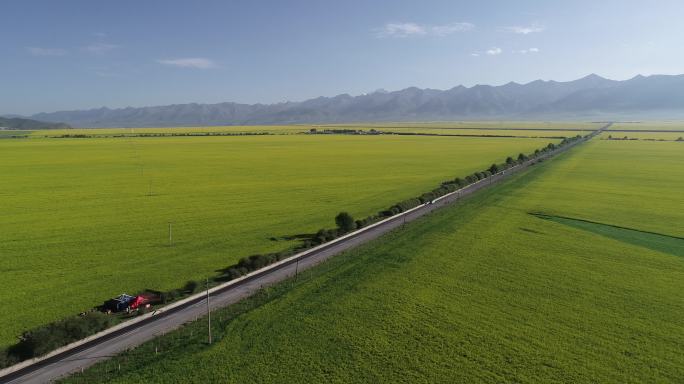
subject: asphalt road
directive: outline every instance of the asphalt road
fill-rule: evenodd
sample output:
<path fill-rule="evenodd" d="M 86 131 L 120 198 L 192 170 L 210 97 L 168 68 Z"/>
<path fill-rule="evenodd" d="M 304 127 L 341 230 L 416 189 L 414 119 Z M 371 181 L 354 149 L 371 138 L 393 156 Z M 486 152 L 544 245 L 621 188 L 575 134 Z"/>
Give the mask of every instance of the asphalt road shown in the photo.
<path fill-rule="evenodd" d="M 200 318 L 206 314 L 206 300 L 197 300 L 186 305 L 151 318 L 109 335 L 4 376 L 0 378 L 0 383 L 47 383 L 83 369 L 177 328 L 186 323 Z M 553 156 L 583 142 L 581 140 L 537 159 L 532 160 L 493 176 L 478 183 L 470 185 L 453 194 L 445 196 L 404 215 L 397 215 L 387 222 L 309 254 L 276 269 L 259 274 L 238 284 L 213 293 L 210 297 L 210 306 L 212 310 L 233 304 L 265 287 L 294 276 L 296 270 L 301 271 L 316 265 L 333 256 L 379 237 L 388 232 L 444 206 L 448 205 L 521 171 L 543 159 Z M 590 138 L 611 125 L 608 124 L 593 134 Z"/>

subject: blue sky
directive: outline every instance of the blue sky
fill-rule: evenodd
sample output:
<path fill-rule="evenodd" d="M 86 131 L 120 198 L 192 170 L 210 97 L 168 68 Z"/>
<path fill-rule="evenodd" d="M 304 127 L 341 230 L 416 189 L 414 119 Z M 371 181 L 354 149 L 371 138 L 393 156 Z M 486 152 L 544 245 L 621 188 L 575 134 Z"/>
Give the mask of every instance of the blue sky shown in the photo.
<path fill-rule="evenodd" d="M 571 80 L 593 72 L 614 79 L 627 79 L 637 74 L 684 73 L 684 2 L 678 1 L 418 1 L 313 1 L 173 1 L 137 0 L 97 1 L 9 0 L 1 2 L 0 45 L 0 114 L 27 114 L 54 110 L 155 105 L 194 102 L 212 103 L 226 101 L 267 103 L 343 93 L 360 94 L 380 88 L 395 90 L 411 86 L 445 89 L 458 85 L 501 84 L 511 81 L 526 82 L 538 79 Z"/>

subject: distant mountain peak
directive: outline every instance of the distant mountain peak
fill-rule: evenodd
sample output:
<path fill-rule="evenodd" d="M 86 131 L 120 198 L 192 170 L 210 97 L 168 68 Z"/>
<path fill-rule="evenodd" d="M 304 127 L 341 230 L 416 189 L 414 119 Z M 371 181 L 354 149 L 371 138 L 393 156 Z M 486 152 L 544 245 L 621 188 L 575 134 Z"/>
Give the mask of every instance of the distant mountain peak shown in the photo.
<path fill-rule="evenodd" d="M 594 73 L 592 73 L 588 75 L 578 80 L 607 80 L 607 79 Z"/>

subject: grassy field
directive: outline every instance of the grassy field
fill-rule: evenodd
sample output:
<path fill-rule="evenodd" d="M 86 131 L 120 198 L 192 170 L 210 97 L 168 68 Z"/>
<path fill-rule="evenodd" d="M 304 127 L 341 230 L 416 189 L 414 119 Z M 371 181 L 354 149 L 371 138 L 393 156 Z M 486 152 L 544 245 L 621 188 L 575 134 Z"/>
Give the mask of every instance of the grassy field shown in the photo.
<path fill-rule="evenodd" d="M 447 135 L 494 135 L 528 137 L 570 137 L 578 134 L 585 135 L 603 125 L 599 123 L 571 122 L 530 122 L 508 121 L 479 121 L 477 122 L 438 122 L 418 123 L 414 122 L 400 123 L 379 123 L 357 124 L 323 125 L 318 129 L 362 129 L 367 130 L 374 129 L 385 132 L 434 134 Z"/>
<path fill-rule="evenodd" d="M 202 278 L 235 263 L 239 258 L 253 254 L 286 249 L 296 244 L 284 236 L 315 232 L 321 227 L 334 228 L 333 216 L 344 209 L 362 218 L 396 202 L 435 188 L 443 180 L 465 175 L 520 152 L 528 153 L 552 141 L 535 139 L 380 136 L 331 136 L 286 135 L 278 136 L 57 139 L 9 139 L 0 141 L 0 271 L 3 283 L 0 301 L 6 309 L 0 317 L 0 346 L 12 343 L 23 330 L 85 310 L 114 295 L 150 288 L 164 290 L 182 286 L 186 280 Z M 173 246 L 168 246 L 168 222 L 172 222 Z"/>
<path fill-rule="evenodd" d="M 0 139 L 6 138 L 10 138 L 13 136 L 25 136 L 30 134 L 35 131 L 14 130 L 0 130 Z"/>
<path fill-rule="evenodd" d="M 665 121 L 661 122 L 655 121 L 649 122 L 621 123 L 613 124 L 603 136 L 610 135 L 615 138 L 621 138 L 625 137 L 643 140 L 676 140 L 681 137 L 684 137 L 684 122 L 680 121 Z M 616 129 L 621 131 L 614 132 Z"/>
<path fill-rule="evenodd" d="M 622 138 L 627 137 L 628 139 L 651 140 L 657 140 L 655 141 L 665 140 L 669 141 L 676 140 L 680 138 L 684 138 L 684 132 L 657 132 L 651 131 L 647 132 L 635 131 L 628 131 L 630 132 L 620 131 L 617 132 L 613 131 L 602 133 L 601 137 L 606 138 L 610 136 L 613 138 Z"/>
<path fill-rule="evenodd" d="M 436 134 L 441 135 L 479 135 L 502 136 L 531 137 L 570 137 L 578 135 L 585 135 L 590 133 L 590 130 L 562 130 L 561 128 L 549 130 L 526 130 L 518 128 L 505 129 L 461 128 L 456 127 L 450 128 L 420 127 L 379 127 L 375 129 L 383 132 L 404 133 Z M 369 130 L 369 127 L 363 127 L 364 130 Z"/>
<path fill-rule="evenodd" d="M 262 133 L 285 134 L 292 134 L 309 131 L 313 126 L 299 125 L 289 125 L 283 126 L 270 125 L 266 126 L 217 126 L 195 127 L 163 127 L 141 128 L 78 128 L 59 130 L 41 130 L 31 131 L 31 137 L 52 137 L 64 135 L 78 135 L 101 136 L 125 135 L 136 136 L 134 135 L 170 134 L 174 133 L 179 134 L 209 134 L 213 133 L 218 134 L 225 133 L 229 134 L 246 133 Z"/>
<path fill-rule="evenodd" d="M 64 135 L 85 135 L 97 137 L 105 137 L 117 135 L 133 136 L 163 134 L 237 134 L 241 133 L 252 134 L 260 133 L 279 134 L 295 134 L 307 132 L 314 128 L 321 130 L 328 129 L 358 129 L 367 131 L 374 129 L 389 132 L 393 132 L 456 135 L 495 135 L 533 137 L 550 137 L 584 135 L 597 128 L 600 124 L 585 123 L 541 122 L 516 122 L 499 121 L 495 122 L 463 122 L 441 123 L 376 123 L 332 125 L 298 125 L 236 126 L 180 127 L 133 128 L 105 128 L 95 129 L 81 128 L 58 130 L 20 131 L 24 134 L 28 134 L 34 138 L 58 137 Z M 536 130 L 525 130 L 525 128 L 533 128 Z M 0 138 L 4 134 L 0 130 Z"/>
<path fill-rule="evenodd" d="M 672 131 L 677 130 L 681 131 L 684 130 L 684 121 L 643 121 L 645 122 L 619 123 L 619 122 L 612 125 L 608 130 L 655 130 Z"/>
<path fill-rule="evenodd" d="M 684 152 L 674 143 L 594 141 L 449 209 L 442 210 L 370 244 L 329 261 L 293 283 L 282 284 L 236 306 L 211 316 L 220 341 L 209 347 L 202 342 L 206 325 L 200 321 L 66 381 L 70 382 L 157 383 L 169 382 L 210 383 L 280 382 L 497 383 L 541 382 L 548 383 L 642 382 L 677 383 L 684 377 L 684 301 L 684 259 L 681 255 L 684 220 Z M 653 247 L 665 237 L 668 247 Z M 545 213 L 546 217 L 537 217 L 530 212 Z"/>
<path fill-rule="evenodd" d="M 389 123 L 385 122 L 360 124 L 356 123 L 348 124 L 330 124 L 326 126 L 346 126 L 351 127 L 363 125 L 369 127 L 410 128 L 458 128 L 474 129 L 487 128 L 501 129 L 512 128 L 516 128 L 527 129 L 531 128 L 538 129 L 577 129 L 594 130 L 605 124 L 596 122 L 552 121 L 512 121 L 498 120 L 496 121 L 471 121 L 423 122 L 395 122 Z M 323 128 L 327 125 L 321 125 Z"/>

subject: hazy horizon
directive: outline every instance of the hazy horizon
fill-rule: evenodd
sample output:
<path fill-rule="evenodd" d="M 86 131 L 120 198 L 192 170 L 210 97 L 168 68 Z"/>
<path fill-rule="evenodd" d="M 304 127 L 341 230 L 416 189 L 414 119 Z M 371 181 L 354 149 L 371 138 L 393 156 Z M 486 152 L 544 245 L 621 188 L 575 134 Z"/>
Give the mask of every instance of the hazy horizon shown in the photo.
<path fill-rule="evenodd" d="M 209 103 L 201 103 L 194 101 L 178 102 L 161 105 L 162 104 L 136 105 L 128 105 L 116 107 L 105 105 L 73 109 L 74 111 L 99 109 L 103 108 L 114 109 L 139 108 L 153 107 L 169 105 L 202 104 L 217 104 L 226 103 L 249 104 L 266 104 L 289 103 L 295 103 L 317 98 L 322 97 L 330 98 L 342 95 L 349 95 L 353 97 L 378 92 L 386 92 L 390 93 L 410 88 L 414 88 L 416 86 L 409 86 L 398 89 L 390 89 L 378 88 L 372 91 L 355 94 L 344 92 L 332 95 L 318 95 L 311 98 L 294 100 L 288 99 L 271 103 L 262 102 L 248 103 L 244 103 L 238 100 L 226 100 Z M 460 84 L 439 88 L 419 88 L 422 89 L 427 89 L 443 91 L 462 86 L 469 88 L 477 86 L 490 86 L 494 87 L 503 86 L 510 83 L 514 83 L 524 85 L 540 80 L 546 82 L 570 82 L 594 75 L 610 80 L 621 81 L 632 79 L 639 76 L 644 76 L 641 74 L 636 74 L 623 79 L 619 79 L 611 78 L 594 73 L 591 73 L 575 79 L 564 80 L 548 79 L 537 79 L 524 82 L 517 82 L 512 80 L 504 83 L 494 84 L 476 84 L 468 85 Z M 14 115 L 28 117 L 34 114 L 24 115 L 9 113 L 1 116 L 10 116 Z M 41 111 L 36 113 L 48 113 L 65 111 L 69 110 L 62 110 L 58 111 Z M 653 74 L 646 76 L 670 76 L 670 74 Z M 672 74 L 672 76 L 683 75 L 683 74 Z"/>

